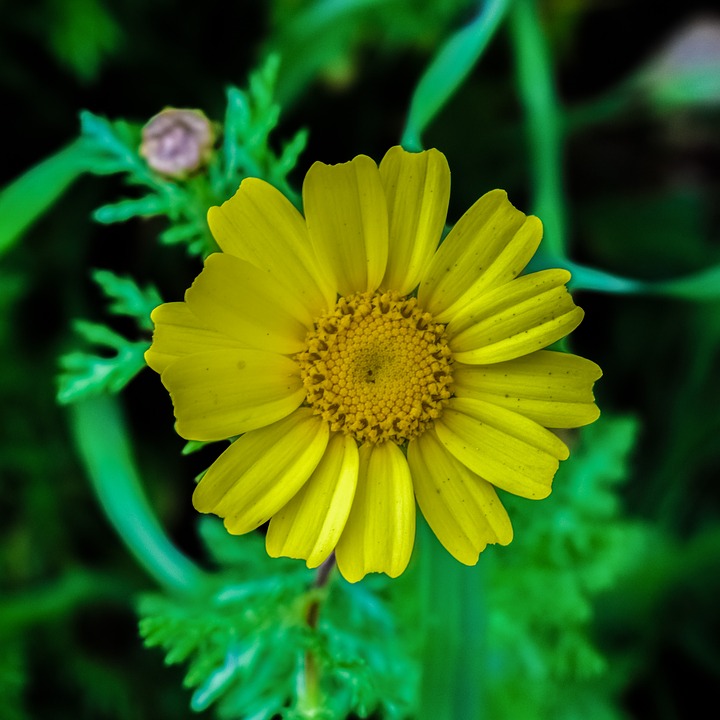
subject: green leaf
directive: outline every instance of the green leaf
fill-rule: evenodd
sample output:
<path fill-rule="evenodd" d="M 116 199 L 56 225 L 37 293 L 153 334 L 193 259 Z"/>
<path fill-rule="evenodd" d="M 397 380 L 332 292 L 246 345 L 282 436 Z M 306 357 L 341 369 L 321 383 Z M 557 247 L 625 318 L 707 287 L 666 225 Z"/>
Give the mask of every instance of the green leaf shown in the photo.
<path fill-rule="evenodd" d="M 145 367 L 144 354 L 150 344 L 149 340 L 130 341 L 105 325 L 78 319 L 74 323 L 74 328 L 86 343 L 101 350 L 101 354 L 76 350 L 60 357 L 59 388 L 57 398 L 61 404 L 73 403 L 87 396 L 103 393 L 117 393 Z M 147 332 L 153 330 L 149 313 L 163 301 L 156 289 L 151 286 L 142 290 L 131 278 L 118 276 L 107 270 L 95 270 L 92 275 L 110 302 L 109 310 L 114 314 L 132 317 L 140 330 Z"/>
<path fill-rule="evenodd" d="M 142 289 L 129 277 L 119 276 L 108 270 L 94 270 L 91 277 L 101 288 L 106 296 L 111 302 L 108 309 L 113 314 L 133 317 L 137 322 L 139 329 L 151 331 L 154 327 L 149 315 L 156 307 L 162 303 L 162 299 L 155 287 L 151 286 Z"/>
<path fill-rule="evenodd" d="M 120 28 L 109 13 L 104 3 L 97 0 L 65 0 L 51 6 L 55 11 L 48 23 L 52 46 L 59 59 L 72 70 L 82 81 L 95 81 L 105 57 L 110 55 L 120 46 L 122 37 Z"/>
<path fill-rule="evenodd" d="M 488 0 L 476 18 L 452 36 L 439 51 L 416 86 L 411 102 L 409 113 L 401 143 L 407 150 L 417 151 L 422 149 L 421 136 L 427 126 L 445 104 L 467 76 L 478 61 L 502 20 L 510 4 L 509 0 Z"/>
<path fill-rule="evenodd" d="M 203 238 L 206 232 L 206 226 L 193 223 L 184 223 L 170 226 L 160 234 L 160 241 L 165 244 L 171 245 L 190 242 Z"/>
<path fill-rule="evenodd" d="M 211 444 L 217 441 L 197 441 L 191 440 L 186 442 L 181 452 L 182 455 L 189 455 L 194 453 Z"/>
<path fill-rule="evenodd" d="M 305 149 L 307 144 L 309 133 L 304 129 L 297 132 L 293 138 L 287 143 L 283 147 L 281 154 L 274 166 L 272 172 L 271 183 L 277 187 L 301 210 L 301 202 L 299 194 L 289 185 L 286 179 L 287 175 L 293 170 L 297 163 L 300 156 Z"/>
<path fill-rule="evenodd" d="M 305 128 L 296 133 L 294 137 L 288 142 L 284 144 L 281 154 L 277 161 L 275 171 L 283 176 L 287 175 L 296 165 L 300 156 L 304 150 L 307 144 L 309 133 Z"/>
<path fill-rule="evenodd" d="M 82 174 L 88 170 L 88 158 L 85 145 L 79 141 L 75 141 L 30 169 L 0 191 L 0 257 L 18 241 L 31 225 L 53 206 L 68 187 Z"/>
<path fill-rule="evenodd" d="M 103 348 L 113 350 L 114 354 L 110 357 L 105 357 L 91 353 L 76 351 L 62 355 L 59 362 L 61 370 L 58 379 L 59 387 L 57 397 L 58 403 L 69 404 L 88 396 L 103 393 L 117 393 L 145 367 L 144 353 L 150 345 L 149 341 L 130 342 L 105 326 L 77 320 L 76 328 L 88 341 Z"/>
<path fill-rule="evenodd" d="M 128 199 L 115 203 L 102 206 L 93 212 L 93 219 L 103 224 L 109 224 L 119 222 L 124 222 L 135 217 L 144 217 L 170 213 L 171 207 L 170 197 L 163 197 L 156 194 L 152 194 L 136 199 Z"/>
<path fill-rule="evenodd" d="M 232 184 L 244 166 L 250 171 L 255 170 L 255 174 L 259 176 L 259 168 L 253 162 L 243 146 L 251 134 L 251 116 L 250 101 L 247 95 L 241 90 L 231 86 L 227 92 L 227 106 L 225 120 L 223 149 L 225 165 L 225 180 Z M 253 139 L 257 142 L 257 136 Z"/>
<path fill-rule="evenodd" d="M 280 63 L 278 55 L 271 54 L 262 66 L 249 76 L 247 91 L 232 86 L 227 89 L 227 101 L 221 157 L 209 169 L 210 186 L 220 203 L 234 193 L 242 179 L 249 177 L 263 178 L 285 193 L 297 204 L 298 198 L 287 182 L 287 175 L 294 167 L 307 142 L 307 131 L 299 131 L 284 147 L 279 157 L 270 146 L 270 135 L 279 123 L 281 110 L 274 98 Z"/>
<path fill-rule="evenodd" d="M 107 174 L 125 172 L 130 173 L 152 185 L 157 184 L 138 152 L 140 144 L 140 127 L 122 121 L 112 122 L 87 110 L 80 113 L 81 137 L 92 154 L 92 160 L 89 170 L 97 174 Z"/>

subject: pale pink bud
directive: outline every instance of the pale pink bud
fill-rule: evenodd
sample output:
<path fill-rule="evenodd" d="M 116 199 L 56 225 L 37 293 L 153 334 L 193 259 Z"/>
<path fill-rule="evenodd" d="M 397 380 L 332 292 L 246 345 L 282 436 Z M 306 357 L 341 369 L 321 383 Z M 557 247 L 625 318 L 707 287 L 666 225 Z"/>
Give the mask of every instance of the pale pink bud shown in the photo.
<path fill-rule="evenodd" d="M 638 78 L 641 85 L 656 104 L 661 106 L 720 105 L 720 19 L 713 17 L 699 17 L 678 29 L 639 73 Z"/>
<path fill-rule="evenodd" d="M 147 161 L 148 165 L 157 172 L 173 178 L 183 178 L 197 170 L 208 162 L 215 139 L 214 129 L 211 123 L 201 110 L 166 108 L 149 120 L 143 129 L 140 153 Z"/>

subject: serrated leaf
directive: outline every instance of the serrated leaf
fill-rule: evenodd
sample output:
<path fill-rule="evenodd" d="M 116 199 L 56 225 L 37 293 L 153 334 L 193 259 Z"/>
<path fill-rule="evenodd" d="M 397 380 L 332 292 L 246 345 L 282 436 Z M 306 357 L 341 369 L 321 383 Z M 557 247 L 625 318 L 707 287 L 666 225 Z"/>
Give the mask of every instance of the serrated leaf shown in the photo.
<path fill-rule="evenodd" d="M 130 342 L 106 328 L 104 332 L 99 329 L 105 326 L 83 323 L 83 333 L 96 344 L 116 349 L 114 357 L 103 357 L 90 353 L 72 352 L 60 357 L 61 372 L 58 377 L 58 388 L 57 399 L 60 404 L 67 404 L 75 402 L 87 396 L 103 393 L 117 393 L 125 387 L 145 365 L 144 352 L 149 348 L 150 342 Z"/>
<path fill-rule="evenodd" d="M 170 245 L 195 241 L 204 241 L 207 234 L 206 226 L 202 226 L 195 223 L 179 223 L 171 226 L 162 232 L 159 239 L 162 243 Z"/>
<path fill-rule="evenodd" d="M 308 129 L 301 129 L 294 135 L 292 139 L 283 145 L 282 151 L 276 166 L 277 171 L 284 176 L 288 174 L 296 165 L 299 157 L 306 147 L 309 135 Z"/>
<path fill-rule="evenodd" d="M 270 182 L 297 201 L 297 197 L 288 184 L 286 178 L 295 165 L 298 157 L 306 142 L 306 134 L 302 131 L 294 137 L 278 157 L 269 145 L 269 137 L 279 123 L 281 109 L 274 99 L 279 63 L 277 55 L 271 55 L 264 65 L 250 75 L 247 92 L 234 87 L 228 88 L 223 145 L 222 172 L 219 165 L 211 166 L 209 175 L 213 191 L 223 199 L 235 192 L 240 181 L 245 177 L 260 177 Z"/>
<path fill-rule="evenodd" d="M 119 350 L 128 342 L 124 337 L 105 325 L 81 319 L 77 319 L 73 321 L 73 329 L 88 343 L 107 347 L 115 350 Z M 82 353 L 71 353 L 68 357 L 78 355 L 82 355 Z"/>
<path fill-rule="evenodd" d="M 631 417 L 612 417 L 605 414 L 594 425 L 583 428 L 569 460 L 563 464 L 554 482 L 553 495 L 539 506 L 503 495 L 517 533 L 508 553 L 488 555 L 487 605 L 490 609 L 488 649 L 502 669 L 488 686 L 491 716 L 514 717 L 518 707 L 533 708 L 523 716 L 530 720 L 559 716 L 582 717 L 583 688 L 591 681 L 597 684 L 595 701 L 599 707 L 611 707 L 610 689 L 600 690 L 609 670 L 605 659 L 595 645 L 591 630 L 597 593 L 608 589 L 642 560 L 645 532 L 641 524 L 624 518 L 618 495 L 619 484 L 629 475 L 629 463 L 639 424 Z"/>
<path fill-rule="evenodd" d="M 84 111 L 80 113 L 81 134 L 88 147 L 94 150 L 93 154 L 104 158 L 103 175 L 108 167 L 107 162 L 113 163 L 114 172 L 128 172 L 136 175 L 141 174 L 145 179 L 149 175 L 138 153 L 140 141 L 140 129 L 123 122 L 113 123 L 88 111 Z M 94 163 L 89 170 L 94 171 Z"/>
<path fill-rule="evenodd" d="M 60 357 L 57 400 L 60 404 L 68 404 L 87 396 L 104 392 L 117 393 L 145 367 L 144 354 L 150 344 L 149 340 L 130 341 L 104 324 L 76 318 L 73 322 L 73 328 L 87 344 L 100 350 L 100 353 L 88 351 L 72 351 Z M 163 301 L 154 287 L 140 288 L 131 278 L 118 276 L 109 270 L 94 270 L 92 276 L 110 302 L 110 313 L 132 317 L 141 331 L 149 332 L 153 328 L 149 313 Z"/>
<path fill-rule="evenodd" d="M 195 712 L 200 712 L 211 706 L 227 689 L 230 684 L 235 680 L 242 669 L 251 661 L 256 649 L 252 648 L 244 653 L 240 652 L 238 648 L 230 647 L 226 655 L 224 663 L 208 676 L 197 688 L 192 695 L 191 707 Z"/>
<path fill-rule="evenodd" d="M 214 705 L 219 718 L 273 718 L 279 713 L 286 718 L 316 717 L 343 718 L 353 714 L 363 717 L 380 708 L 389 710 L 383 716 L 397 718 L 409 716 L 408 678 L 413 677 L 405 651 L 391 624 L 374 622 L 379 596 L 368 602 L 368 589 L 358 592 L 342 581 L 323 591 L 313 587 L 314 574 L 298 561 L 270 559 L 264 551 L 262 535 L 254 534 L 238 537 L 228 535 L 218 519 L 205 518 L 201 525 L 202 537 L 223 569 L 202 597 L 150 596 L 140 602 L 140 631 L 148 645 L 162 645 L 168 661 L 187 661 L 186 686 L 195 688 L 191 703 L 192 710 L 201 711 Z M 316 656 L 324 707 L 308 708 L 301 690 L 304 684 L 305 658 L 308 651 Z M 316 631 L 307 625 L 306 615 L 309 602 L 322 602 L 321 622 Z"/>
<path fill-rule="evenodd" d="M 93 212 L 93 219 L 102 224 L 108 224 L 126 221 L 135 217 L 146 217 L 163 214 L 168 214 L 172 208 L 170 197 L 151 194 L 137 199 L 128 199 L 102 206 Z"/>
<path fill-rule="evenodd" d="M 151 331 L 154 327 L 149 315 L 155 308 L 162 303 L 162 299 L 155 286 L 148 286 L 141 289 L 132 278 L 125 276 L 119 276 L 108 270 L 95 270 L 91 273 L 93 279 L 101 288 L 106 296 L 111 302 L 108 309 L 113 314 L 133 317 L 141 330 Z"/>

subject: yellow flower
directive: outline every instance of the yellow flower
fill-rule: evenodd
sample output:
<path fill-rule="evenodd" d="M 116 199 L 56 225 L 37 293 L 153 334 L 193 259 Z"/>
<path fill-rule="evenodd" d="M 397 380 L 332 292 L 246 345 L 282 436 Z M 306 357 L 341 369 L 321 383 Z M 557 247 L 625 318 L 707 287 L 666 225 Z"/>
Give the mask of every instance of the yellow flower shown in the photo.
<path fill-rule="evenodd" d="M 568 447 L 549 428 L 579 427 L 598 418 L 591 385 L 602 375 L 598 366 L 582 357 L 542 349 L 574 330 L 584 316 L 565 288 L 570 273 L 556 268 L 518 277 L 540 244 L 542 222 L 513 208 L 504 192 L 496 189 L 479 198 L 439 245 L 448 206 L 451 173 L 441 152 L 408 153 L 395 146 L 378 166 L 365 155 L 340 165 L 313 164 L 303 183 L 304 218 L 274 187 L 259 179 L 245 179 L 233 198 L 209 211 L 209 227 L 223 252 L 211 255 L 182 302 L 163 304 L 154 311 L 155 335 L 146 358 L 172 396 L 180 436 L 207 442 L 239 435 L 208 470 L 192 495 L 196 510 L 221 516 L 229 533 L 244 534 L 269 521 L 266 544 L 269 555 L 302 558 L 315 568 L 335 550 L 339 571 L 352 583 L 372 571 L 397 577 L 408 565 L 415 537 L 415 501 L 444 548 L 462 563 L 474 564 L 488 543 L 509 544 L 512 526 L 494 488 L 535 500 L 548 496 L 560 460 L 568 458 Z"/>

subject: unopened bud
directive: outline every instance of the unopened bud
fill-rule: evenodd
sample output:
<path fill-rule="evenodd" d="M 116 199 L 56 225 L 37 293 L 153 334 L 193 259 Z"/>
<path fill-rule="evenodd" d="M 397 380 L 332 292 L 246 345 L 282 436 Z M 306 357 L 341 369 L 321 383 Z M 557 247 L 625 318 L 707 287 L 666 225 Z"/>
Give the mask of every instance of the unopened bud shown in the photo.
<path fill-rule="evenodd" d="M 681 27 L 660 49 L 639 73 L 638 81 L 655 105 L 667 107 L 709 105 L 720 106 L 720 20 L 710 17 L 701 17 Z"/>
<path fill-rule="evenodd" d="M 175 178 L 183 178 L 199 169 L 208 162 L 215 139 L 215 135 L 212 124 L 202 111 L 189 109 L 166 108 L 152 118 L 143 128 L 140 154 L 146 159 L 149 166 L 157 172 Z"/>

